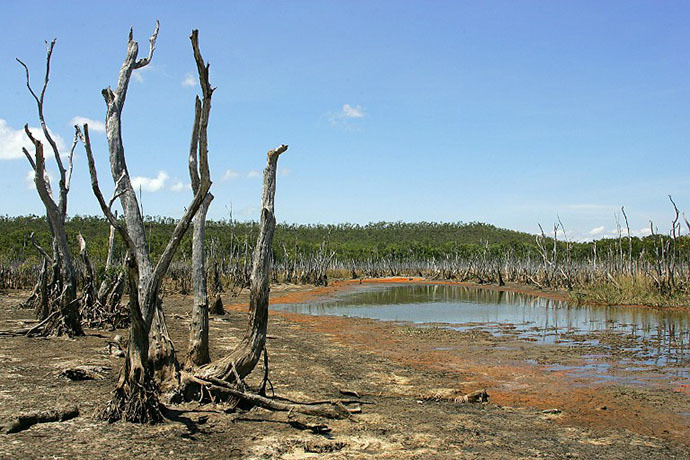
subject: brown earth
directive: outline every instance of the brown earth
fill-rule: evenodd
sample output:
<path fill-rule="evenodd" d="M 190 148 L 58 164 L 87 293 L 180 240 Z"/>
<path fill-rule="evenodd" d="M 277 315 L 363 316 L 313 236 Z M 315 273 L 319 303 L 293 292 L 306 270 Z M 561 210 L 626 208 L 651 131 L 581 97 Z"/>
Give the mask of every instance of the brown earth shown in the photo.
<path fill-rule="evenodd" d="M 0 423 L 22 412 L 79 404 L 81 416 L 70 421 L 38 424 L 21 433 L 0 435 L 0 458 L 403 458 L 484 458 L 489 459 L 560 458 L 690 458 L 690 392 L 685 384 L 661 378 L 648 385 L 628 385 L 614 379 L 607 383 L 588 375 L 574 375 L 566 369 L 583 364 L 585 356 L 601 352 L 597 347 L 542 345 L 520 340 L 509 334 L 497 337 L 485 332 L 457 332 L 438 327 L 421 328 L 366 319 L 309 316 L 272 311 L 269 330 L 270 371 L 276 394 L 296 400 L 317 400 L 342 397 L 337 389 L 356 390 L 367 404 L 350 420 L 324 421 L 333 431 L 328 435 L 317 435 L 288 426 L 283 416 L 260 409 L 232 412 L 222 405 L 168 405 L 166 424 L 151 426 L 100 422 L 93 416 L 104 407 L 115 384 L 122 359 L 106 353 L 107 343 L 117 332 L 89 330 L 86 337 L 77 339 L 0 337 Z M 211 319 L 212 357 L 219 357 L 237 344 L 246 324 L 246 293 L 236 298 L 226 298 L 228 315 Z M 172 294 L 163 300 L 170 329 L 180 353 L 186 349 L 191 298 Z M 348 289 L 353 282 L 338 282 L 326 288 L 308 289 L 296 286 L 273 286 L 272 303 L 300 302 Z M 21 328 L 32 312 L 16 307 L 28 295 L 25 291 L 0 294 L 0 330 Z M 58 375 L 62 369 L 79 365 L 92 366 L 103 378 L 72 382 Z M 489 404 L 460 404 L 444 398 L 483 388 L 490 394 Z M 256 386 L 262 374 L 261 366 L 248 381 Z M 552 365 L 561 365 L 565 370 L 553 370 Z"/>

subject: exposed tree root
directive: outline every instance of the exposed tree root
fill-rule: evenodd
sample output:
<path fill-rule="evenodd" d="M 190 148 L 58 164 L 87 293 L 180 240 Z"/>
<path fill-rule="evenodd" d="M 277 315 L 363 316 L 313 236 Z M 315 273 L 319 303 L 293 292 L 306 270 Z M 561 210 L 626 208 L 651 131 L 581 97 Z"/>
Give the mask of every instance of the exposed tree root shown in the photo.
<path fill-rule="evenodd" d="M 210 314 L 219 315 L 223 315 L 226 313 L 225 312 L 222 300 L 220 294 L 216 294 L 215 300 L 213 301 L 209 311 Z"/>
<path fill-rule="evenodd" d="M 12 433 L 16 433 L 27 429 L 36 424 L 41 423 L 54 422 L 58 421 L 60 422 L 72 419 L 79 416 L 79 408 L 75 406 L 67 409 L 55 409 L 43 411 L 38 411 L 19 415 L 16 420 L 12 421 L 3 427 L 2 431 L 9 434 Z"/>
<path fill-rule="evenodd" d="M 130 321 L 128 308 L 120 303 L 124 288 L 124 274 L 120 273 L 115 277 L 107 275 L 96 292 L 96 272 L 91 262 L 86 249 L 86 242 L 82 236 L 78 235 L 81 257 L 84 267 L 84 284 L 82 291 L 80 314 L 84 325 L 93 328 L 108 328 L 112 330 L 129 327 Z"/>
<path fill-rule="evenodd" d="M 111 330 L 128 328 L 130 324 L 130 318 L 127 306 L 120 303 L 121 298 L 124 290 L 124 276 L 120 273 L 114 280 L 108 281 L 103 281 L 97 295 L 85 296 L 82 302 L 81 316 L 83 324 L 92 328 L 106 328 Z"/>
<path fill-rule="evenodd" d="M 153 378 L 146 378 L 144 385 L 133 383 L 127 383 L 121 384 L 116 388 L 112 399 L 101 414 L 101 418 L 111 423 L 121 420 L 123 420 L 133 423 L 142 423 L 153 424 L 161 422 L 163 419 L 160 402 L 158 396 L 158 390 Z"/>

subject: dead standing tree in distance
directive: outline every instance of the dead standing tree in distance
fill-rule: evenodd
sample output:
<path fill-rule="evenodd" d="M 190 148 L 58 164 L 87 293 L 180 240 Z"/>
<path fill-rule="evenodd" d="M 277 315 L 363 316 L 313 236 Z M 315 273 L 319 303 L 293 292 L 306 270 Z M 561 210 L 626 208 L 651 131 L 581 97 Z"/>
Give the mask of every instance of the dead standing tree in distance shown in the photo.
<path fill-rule="evenodd" d="M 107 106 L 106 129 L 112 177 L 115 184 L 114 196 L 107 203 L 99 188 L 92 150 L 88 134 L 88 126 L 84 124 L 84 143 L 89 163 L 93 191 L 107 219 L 118 231 L 130 251 L 129 263 L 130 309 L 131 319 L 130 338 L 126 357 L 113 398 L 104 411 L 103 417 L 110 421 L 124 419 L 131 422 L 154 423 L 162 419 L 157 386 L 154 379 L 154 366 L 162 378 L 171 377 L 170 372 L 176 372 L 176 362 L 173 348 L 167 332 L 161 307 L 160 292 L 162 280 L 183 237 L 197 211 L 205 199 L 211 184 L 205 149 L 199 151 L 199 186 L 192 201 L 179 221 L 158 263 L 153 265 L 146 242 L 144 222 L 126 164 L 121 132 L 121 116 L 132 71 L 148 65 L 152 58 L 159 27 L 157 21 L 155 30 L 149 41 L 150 45 L 148 56 L 138 60 L 138 43 L 133 40 L 132 29 L 129 34 L 126 57 L 120 70 L 117 86 L 114 91 L 110 87 L 102 91 Z M 110 208 L 116 198 L 120 199 L 124 217 L 124 227 L 115 217 Z"/>
<path fill-rule="evenodd" d="M 38 96 L 31 87 L 29 69 L 21 60 L 17 59 L 26 72 L 26 85 L 37 106 L 38 116 L 44 136 L 51 148 L 59 172 L 58 195 L 57 203 L 52 192 L 50 180 L 46 172 L 43 143 L 34 137 L 26 124 L 25 131 L 33 145 L 33 155 L 26 148 L 22 150 L 34 171 L 34 180 L 38 194 L 46 209 L 47 220 L 52 238 L 53 257 L 50 257 L 32 238 L 32 242 L 53 267 L 50 282 L 47 281 L 47 264 L 44 263 L 35 292 L 38 294 L 30 300 L 34 305 L 38 318 L 42 320 L 41 327 L 32 329 L 32 333 L 43 335 L 64 335 L 72 336 L 83 335 L 79 310 L 79 300 L 77 296 L 77 277 L 68 245 L 65 224 L 67 212 L 67 200 L 73 168 L 73 155 L 77 140 L 76 134 L 69 153 L 67 168 L 63 163 L 59 149 L 47 127 L 44 116 L 44 100 L 50 73 L 50 63 L 55 41 L 46 42 L 47 51 L 45 76 L 41 92 Z"/>
<path fill-rule="evenodd" d="M 206 216 L 213 196 L 209 191 L 201 204 L 193 222 L 192 255 L 192 270 L 194 298 L 190 328 L 190 336 L 186 362 L 188 367 L 200 366 L 206 364 L 210 361 L 209 352 L 209 314 L 207 288 L 205 236 Z M 208 164 L 197 165 L 197 157 L 201 162 L 208 158 L 208 147 L 207 130 L 210 112 L 212 94 L 214 90 L 209 84 L 209 65 L 205 64 L 200 52 L 198 44 L 198 31 L 194 30 L 190 37 L 199 76 L 199 80 L 202 91 L 203 101 L 196 97 L 195 106 L 195 120 L 191 140 L 189 159 L 189 169 L 191 184 L 193 192 L 197 193 L 200 187 L 199 169 L 208 169 Z"/>

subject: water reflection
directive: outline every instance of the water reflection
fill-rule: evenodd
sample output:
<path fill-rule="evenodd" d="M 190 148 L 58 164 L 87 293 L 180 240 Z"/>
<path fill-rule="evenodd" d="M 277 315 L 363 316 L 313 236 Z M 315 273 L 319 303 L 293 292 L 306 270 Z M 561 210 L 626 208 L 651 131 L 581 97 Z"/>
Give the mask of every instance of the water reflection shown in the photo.
<path fill-rule="evenodd" d="M 373 287 L 369 286 L 331 298 L 302 304 L 276 305 L 271 308 L 316 315 L 334 315 L 370 318 L 388 321 L 398 321 L 422 324 L 435 323 L 458 330 L 481 329 L 497 335 L 512 334 L 526 340 L 560 344 L 592 344 L 627 352 L 648 364 L 663 366 L 689 366 L 688 345 L 690 338 L 690 315 L 686 311 L 619 307 L 573 306 L 563 301 L 556 301 L 518 293 L 449 285 L 399 285 L 397 286 Z"/>

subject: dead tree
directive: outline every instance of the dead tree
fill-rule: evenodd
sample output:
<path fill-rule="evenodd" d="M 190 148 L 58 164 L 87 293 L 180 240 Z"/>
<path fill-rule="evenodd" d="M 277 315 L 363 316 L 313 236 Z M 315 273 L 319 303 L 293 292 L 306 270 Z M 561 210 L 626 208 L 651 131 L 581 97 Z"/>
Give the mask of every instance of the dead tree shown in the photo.
<path fill-rule="evenodd" d="M 131 422 L 154 423 L 162 419 L 159 402 L 159 388 L 154 377 L 154 369 L 162 381 L 173 379 L 177 372 L 177 364 L 172 343 L 169 337 L 163 314 L 160 295 L 162 281 L 183 236 L 208 193 L 211 184 L 208 165 L 207 151 L 199 149 L 199 187 L 181 219 L 177 222 L 171 237 L 158 262 L 154 265 L 151 260 L 146 238 L 144 222 L 126 164 L 121 127 L 121 116 L 130 79 L 133 71 L 148 65 L 153 56 L 159 26 L 157 21 L 155 30 L 149 41 L 150 45 L 147 57 L 138 59 L 138 45 L 130 28 L 126 57 L 122 65 L 115 91 L 109 87 L 102 91 L 107 107 L 106 120 L 106 134 L 109 150 L 111 173 L 115 188 L 112 199 L 106 203 L 99 187 L 87 125 L 84 125 L 83 140 L 88 159 L 93 191 L 107 219 L 117 230 L 129 250 L 128 267 L 128 278 L 130 297 L 129 303 L 131 319 L 130 338 L 126 358 L 112 399 L 102 414 L 109 421 L 124 419 Z M 110 207 L 118 197 L 123 210 L 124 226 L 115 218 Z"/>
<path fill-rule="evenodd" d="M 244 378 L 253 370 L 265 348 L 267 331 L 270 282 L 272 241 L 275 229 L 274 202 L 276 187 L 276 178 L 277 162 L 280 155 L 287 150 L 288 145 L 281 145 L 275 149 L 269 151 L 267 155 L 267 165 L 264 171 L 264 177 L 260 229 L 253 255 L 250 289 L 249 324 L 241 342 L 233 352 L 226 356 L 200 368 L 196 375 L 200 379 L 208 381 L 218 380 L 232 383 Z"/>
<path fill-rule="evenodd" d="M 209 313 L 207 289 L 205 239 L 206 215 L 213 196 L 209 191 L 201 204 L 193 222 L 192 255 L 192 271 L 194 298 L 190 328 L 190 336 L 186 362 L 189 368 L 206 364 L 210 361 L 209 354 Z M 189 172 L 193 192 L 197 193 L 200 187 L 199 168 L 197 158 L 204 159 L 208 157 L 208 144 L 207 133 L 211 104 L 211 99 L 214 88 L 210 86 L 208 73 L 209 65 L 205 64 L 200 52 L 198 44 L 198 30 L 193 30 L 191 40 L 202 92 L 203 102 L 197 95 L 195 109 L 195 121 L 191 138 L 189 161 Z M 208 169 L 208 163 L 200 167 Z"/>
<path fill-rule="evenodd" d="M 96 290 L 97 279 L 95 270 L 88 255 L 84 238 L 79 233 L 78 238 L 80 249 L 80 254 L 84 271 L 81 299 L 81 317 L 84 325 L 88 327 L 117 329 L 129 326 L 129 315 L 127 310 L 119 305 L 124 289 L 124 278 L 121 272 L 114 278 L 107 273 L 109 267 L 106 264 L 106 272 L 103 280 L 98 290 Z"/>
<path fill-rule="evenodd" d="M 633 265 L 632 244 L 632 239 L 628 220 L 627 215 L 625 211 L 624 206 L 621 206 L 621 212 L 624 218 L 626 226 L 628 245 L 628 274 L 633 276 Z M 634 283 L 634 276 L 633 281 Z"/>
<path fill-rule="evenodd" d="M 27 124 L 24 129 L 33 146 L 33 154 L 23 147 L 23 151 L 34 172 L 34 180 L 38 194 L 46 210 L 46 216 L 52 238 L 53 254 L 52 258 L 32 240 L 45 259 L 52 263 L 52 277 L 47 284 L 45 271 L 39 278 L 39 289 L 44 288 L 44 282 L 49 286 L 37 298 L 39 303 L 36 307 L 40 321 L 50 318 L 37 333 L 41 335 L 64 335 L 72 336 L 83 335 L 79 312 L 79 302 L 77 296 L 77 277 L 68 245 L 65 224 L 67 212 L 67 200 L 73 168 L 73 155 L 77 140 L 76 134 L 67 158 L 68 162 L 65 168 L 58 146 L 47 127 L 44 116 L 44 99 L 49 79 L 51 58 L 56 39 L 46 43 L 47 51 L 45 76 L 40 95 L 36 94 L 30 83 L 29 69 L 21 60 L 17 59 L 26 72 L 26 85 L 36 104 L 42 132 L 52 151 L 59 173 L 58 194 L 56 202 L 46 170 L 43 143 L 34 137 Z"/>

